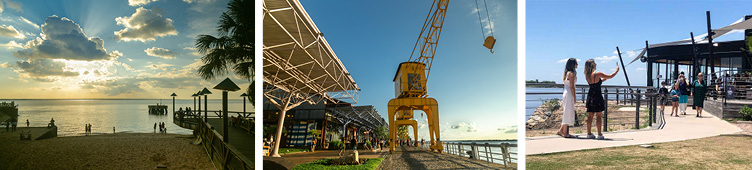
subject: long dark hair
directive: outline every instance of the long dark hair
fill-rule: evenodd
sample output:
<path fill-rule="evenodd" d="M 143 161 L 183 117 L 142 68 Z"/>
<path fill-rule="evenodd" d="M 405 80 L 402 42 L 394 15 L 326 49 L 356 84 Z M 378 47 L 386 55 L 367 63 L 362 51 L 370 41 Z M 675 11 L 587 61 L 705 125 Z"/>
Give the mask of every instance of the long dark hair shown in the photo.
<path fill-rule="evenodd" d="M 566 80 L 566 79 L 568 72 L 572 72 L 575 76 L 576 77 L 576 71 L 575 67 L 577 64 L 577 59 L 573 58 L 569 58 L 567 61 L 565 66 L 565 70 L 563 74 L 562 80 Z"/>

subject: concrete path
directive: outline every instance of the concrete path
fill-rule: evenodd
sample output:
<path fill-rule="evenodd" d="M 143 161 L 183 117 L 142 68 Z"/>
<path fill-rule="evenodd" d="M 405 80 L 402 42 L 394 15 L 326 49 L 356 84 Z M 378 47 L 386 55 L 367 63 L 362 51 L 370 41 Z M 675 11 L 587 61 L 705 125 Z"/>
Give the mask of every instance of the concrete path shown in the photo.
<path fill-rule="evenodd" d="M 322 159 L 329 158 L 338 158 L 340 150 L 317 150 L 314 152 L 308 152 L 296 153 L 284 154 L 280 156 L 295 164 L 296 166 L 300 164 L 311 162 Z M 384 156 L 387 152 L 367 150 L 358 150 L 359 158 L 379 158 Z M 347 150 L 347 155 L 353 151 L 351 150 Z"/>
<path fill-rule="evenodd" d="M 395 169 L 416 170 L 431 169 L 435 170 L 464 169 L 504 169 L 504 165 L 492 163 L 476 160 L 472 160 L 468 158 L 449 154 L 443 154 L 432 152 L 425 148 L 409 147 L 400 147 L 392 154 L 388 154 L 386 158 L 382 162 L 379 167 L 379 169 L 388 170 Z M 507 169 L 516 169 L 516 165 L 512 165 Z"/>
<path fill-rule="evenodd" d="M 530 155 L 561 152 L 600 148 L 624 146 L 677 141 L 715 136 L 723 134 L 731 134 L 741 132 L 742 129 L 716 117 L 706 111 L 703 111 L 703 117 L 699 118 L 695 117 L 697 111 L 687 108 L 687 115 L 680 115 L 680 117 L 669 117 L 671 106 L 666 106 L 664 115 L 666 123 L 663 129 L 659 130 L 647 129 L 649 130 L 637 130 L 603 133 L 607 140 L 577 139 L 567 139 L 556 136 L 547 136 L 526 138 L 526 154 Z M 577 134 L 583 138 L 586 134 Z M 596 134 L 595 127 L 592 132 Z"/>

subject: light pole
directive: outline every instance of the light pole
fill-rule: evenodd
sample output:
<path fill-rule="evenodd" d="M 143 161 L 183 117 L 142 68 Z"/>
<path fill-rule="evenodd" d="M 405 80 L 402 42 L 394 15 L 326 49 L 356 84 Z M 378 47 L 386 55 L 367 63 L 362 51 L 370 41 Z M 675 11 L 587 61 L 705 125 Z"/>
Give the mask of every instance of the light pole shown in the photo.
<path fill-rule="evenodd" d="M 243 111 L 245 114 L 246 110 L 246 97 L 249 96 L 245 93 L 244 93 L 239 96 L 243 98 Z"/>
<path fill-rule="evenodd" d="M 194 93 L 195 94 L 191 95 L 193 97 L 194 101 L 194 107 L 191 109 L 195 109 L 196 107 L 196 98 L 198 95 Z"/>
<path fill-rule="evenodd" d="M 198 108 L 197 112 L 198 111 L 196 115 L 200 117 L 201 107 L 201 96 L 202 94 L 200 89 L 196 94 L 198 97 Z M 206 120 L 205 121 L 206 123 Z"/>
<path fill-rule="evenodd" d="M 236 91 L 241 89 L 233 82 L 228 78 L 227 78 L 221 82 L 212 89 L 217 89 L 222 90 L 222 112 L 223 140 L 225 142 L 229 142 L 228 127 L 228 91 Z"/>
<path fill-rule="evenodd" d="M 173 111 L 173 114 L 175 114 L 175 97 L 178 96 L 174 93 L 171 94 L 173 101 L 172 99 L 173 103 L 173 108 L 172 106 L 173 110 L 172 108 Z"/>
<path fill-rule="evenodd" d="M 201 91 L 201 94 L 205 95 L 204 96 L 204 103 L 205 105 L 204 110 L 204 114 L 205 122 L 209 123 L 208 122 L 208 117 L 207 119 L 208 111 L 208 94 L 213 94 L 206 88 L 205 88 Z"/>

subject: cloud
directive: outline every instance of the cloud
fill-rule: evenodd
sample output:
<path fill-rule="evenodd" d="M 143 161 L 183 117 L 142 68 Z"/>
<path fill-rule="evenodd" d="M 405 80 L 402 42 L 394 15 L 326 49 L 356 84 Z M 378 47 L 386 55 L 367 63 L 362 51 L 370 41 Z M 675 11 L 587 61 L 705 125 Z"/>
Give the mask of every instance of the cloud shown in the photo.
<path fill-rule="evenodd" d="M 475 122 L 469 123 L 470 124 L 463 122 L 459 122 L 459 123 L 455 125 L 451 125 L 451 128 L 454 129 L 458 129 L 465 128 L 465 131 L 468 132 L 475 132 L 479 131 L 477 130 Z"/>
<path fill-rule="evenodd" d="M 565 59 L 558 60 L 557 63 L 566 63 L 567 62 L 569 58 L 563 58 Z M 580 59 L 575 59 L 578 61 L 576 62 L 580 62 L 582 60 Z"/>
<path fill-rule="evenodd" d="M 192 51 L 189 53 L 195 56 L 204 56 L 200 53 L 199 53 L 195 47 L 186 47 L 183 49 L 188 50 Z"/>
<path fill-rule="evenodd" d="M 151 2 L 159 1 L 157 0 L 128 0 L 129 6 L 136 6 L 145 5 Z"/>
<path fill-rule="evenodd" d="M 11 25 L 0 25 L 0 36 L 8 37 L 12 37 L 20 39 L 24 39 L 25 37 L 25 35 L 17 30 Z"/>
<path fill-rule="evenodd" d="M 11 67 L 7 62 L 3 62 L 5 63 L 0 64 L 0 68 L 10 68 Z"/>
<path fill-rule="evenodd" d="M 611 61 L 612 60 L 618 59 L 618 56 L 603 56 L 601 57 L 595 57 L 594 60 L 595 60 L 602 64 L 605 63 L 607 63 Z"/>
<path fill-rule="evenodd" d="M 22 13 L 24 12 L 22 8 L 22 4 L 19 2 L 17 2 L 9 0 L 5 0 L 5 6 L 6 4 L 8 8 L 14 9 L 14 10 Z"/>
<path fill-rule="evenodd" d="M 25 74 L 24 77 L 28 77 L 39 78 L 51 76 L 60 76 L 64 77 L 73 76 L 78 76 L 79 74 L 78 72 L 68 71 L 64 62 L 55 61 L 50 59 L 40 59 L 36 60 L 22 61 L 17 61 L 16 63 L 20 70 L 18 70 L 20 74 Z"/>
<path fill-rule="evenodd" d="M 171 51 L 167 49 L 155 47 L 153 47 L 145 50 L 144 51 L 147 55 L 155 57 L 157 57 L 165 59 L 174 59 L 179 53 Z"/>
<path fill-rule="evenodd" d="M 23 50 L 13 52 L 13 55 L 22 59 L 56 59 L 79 60 L 91 61 L 96 60 L 111 60 L 123 55 L 115 50 L 109 54 L 103 46 L 104 41 L 97 37 L 87 37 L 83 32 L 82 28 L 71 20 L 53 15 L 47 18 L 45 22 L 41 27 L 41 37 L 26 43 Z"/>
<path fill-rule="evenodd" d="M 517 133 L 517 129 L 518 129 L 516 125 L 512 125 L 514 126 L 510 126 L 505 128 L 498 128 L 497 131 L 503 131 L 503 133 L 512 133 L 516 134 Z"/>
<path fill-rule="evenodd" d="M 163 63 L 152 64 L 151 62 L 148 62 L 148 65 L 143 67 L 145 67 L 150 69 L 161 70 L 166 71 L 167 69 L 167 67 L 171 67 L 175 65 Z"/>
<path fill-rule="evenodd" d="M 114 32 L 116 40 L 131 41 L 139 41 L 143 42 L 150 41 L 155 41 L 157 37 L 162 37 L 170 35 L 177 35 L 178 33 L 172 23 L 172 19 L 163 17 L 158 11 L 142 8 L 144 7 L 139 7 L 134 14 L 129 17 L 127 16 L 123 17 L 119 17 L 115 19 L 118 25 L 121 25 L 125 27 L 124 29 Z"/>
<path fill-rule="evenodd" d="M 40 29 L 40 26 L 30 21 L 22 16 L 18 19 L 18 20 L 25 23 L 30 25 L 36 28 L 36 29 Z"/>
<path fill-rule="evenodd" d="M 0 46 L 6 47 L 8 49 L 20 48 L 24 48 L 23 45 L 16 42 L 12 40 L 6 44 L 0 44 Z"/>
<path fill-rule="evenodd" d="M 209 3 L 215 1 L 213 0 L 183 0 L 184 2 L 189 3 L 195 3 L 193 2 L 198 3 Z"/>

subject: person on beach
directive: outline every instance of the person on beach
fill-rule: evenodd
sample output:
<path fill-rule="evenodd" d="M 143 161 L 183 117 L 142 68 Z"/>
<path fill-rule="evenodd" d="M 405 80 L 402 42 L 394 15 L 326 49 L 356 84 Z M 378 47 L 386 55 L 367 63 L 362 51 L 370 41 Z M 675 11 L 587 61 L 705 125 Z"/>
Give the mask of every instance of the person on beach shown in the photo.
<path fill-rule="evenodd" d="M 114 134 L 116 130 L 114 126 L 113 129 L 113 134 Z"/>
<path fill-rule="evenodd" d="M 574 124 L 575 111 L 574 104 L 576 100 L 575 93 L 576 73 L 576 69 L 578 65 L 576 58 L 569 58 L 565 66 L 565 70 L 562 77 L 563 82 L 564 86 L 564 90 L 562 100 L 563 113 L 562 122 L 559 130 L 557 134 L 558 135 L 565 138 L 572 138 L 573 136 L 569 134 L 568 127 Z"/>
<path fill-rule="evenodd" d="M 7 122 L 5 122 L 6 126 L 6 132 L 9 132 L 10 128 L 10 122 L 5 121 Z"/>
<path fill-rule="evenodd" d="M 679 117 L 678 114 L 678 103 L 680 95 L 679 96 L 678 85 L 679 87 L 678 83 L 674 83 L 672 90 L 670 94 L 672 99 L 672 108 L 671 115 L 669 116 L 674 116 L 675 111 L 676 113 L 675 117 Z"/>
<path fill-rule="evenodd" d="M 155 134 L 156 132 L 157 123 L 155 123 L 153 127 L 154 131 Z"/>
<path fill-rule="evenodd" d="M 18 119 L 14 118 L 11 123 L 12 125 L 12 131 L 15 132 L 16 130 L 17 124 L 17 120 Z"/>
<path fill-rule="evenodd" d="M 680 93 L 679 102 L 679 112 L 680 110 L 683 115 L 686 115 L 686 109 L 688 101 L 689 92 L 688 88 L 689 84 L 686 79 L 684 72 L 681 72 L 677 83 L 679 84 L 679 95 Z"/>
<path fill-rule="evenodd" d="M 696 117 L 701 117 L 702 115 L 703 106 L 707 89 L 707 85 L 706 85 L 704 80 L 703 79 L 703 73 L 698 73 L 697 78 L 691 85 L 691 91 L 690 95 L 694 96 L 693 97 L 693 105 L 696 109 L 697 113 Z"/>
<path fill-rule="evenodd" d="M 586 99 L 586 108 L 588 113 L 587 126 L 588 135 L 587 136 L 588 139 L 593 139 L 597 138 L 592 134 L 592 123 L 593 115 L 597 116 L 596 117 L 596 126 L 598 134 L 597 140 L 605 139 L 604 138 L 601 127 L 602 123 L 602 114 L 605 109 L 605 105 L 603 97 L 601 90 L 601 85 L 603 81 L 613 78 L 617 74 L 619 70 L 618 63 L 615 71 L 611 74 L 607 74 L 597 71 L 595 71 L 596 67 L 596 62 L 592 59 L 586 60 L 585 71 L 585 78 L 589 86 L 588 93 Z"/>
<path fill-rule="evenodd" d="M 669 92 L 668 90 L 666 81 L 662 81 L 664 82 L 661 82 L 661 87 L 659 90 L 659 96 L 661 107 L 661 113 L 663 114 L 665 107 L 665 105 L 669 96 L 668 97 Z"/>
<path fill-rule="evenodd" d="M 28 128 L 30 124 L 28 118 L 26 121 L 27 128 Z"/>

